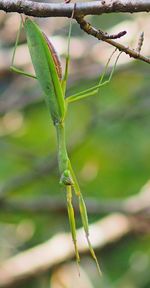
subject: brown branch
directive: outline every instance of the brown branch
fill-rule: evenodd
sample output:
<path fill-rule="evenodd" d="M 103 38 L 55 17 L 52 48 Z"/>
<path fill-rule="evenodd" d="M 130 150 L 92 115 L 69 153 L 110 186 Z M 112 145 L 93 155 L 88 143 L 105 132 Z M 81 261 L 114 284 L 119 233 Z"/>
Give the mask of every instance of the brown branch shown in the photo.
<path fill-rule="evenodd" d="M 148 58 L 140 54 L 138 51 L 125 46 L 109 38 L 114 38 L 112 37 L 108 37 L 110 36 L 102 32 L 102 31 L 97 29 L 94 27 L 82 17 L 76 17 L 76 19 L 77 23 L 81 26 L 79 27 L 88 34 L 91 35 L 99 40 L 101 40 L 115 47 L 120 51 L 124 52 L 125 53 L 131 57 L 137 59 L 138 59 L 145 62 L 150 64 L 150 58 Z M 121 31 L 120 33 L 122 33 Z"/>
<path fill-rule="evenodd" d="M 141 51 L 144 40 L 144 32 L 141 32 L 138 40 L 138 45 L 136 49 L 136 50 L 139 54 L 140 52 Z"/>
<path fill-rule="evenodd" d="M 83 17 L 87 15 L 100 15 L 104 13 L 119 12 L 143 12 L 141 11 L 150 12 L 150 1 L 143 0 L 139 1 L 133 0 L 135 1 L 129 0 L 124 1 L 122 0 L 107 0 L 97 1 L 82 3 L 67 3 L 69 4 L 63 3 L 56 4 L 54 3 L 38 3 L 33 1 L 25 0 L 24 1 L 20 0 L 6 0 L 4 1 L 0 0 L 0 10 L 3 10 L 7 12 L 14 12 L 23 13 L 27 15 L 39 17 L 55 17 L 59 16 L 64 17 L 70 17 L 75 18 L 78 23 L 79 23 L 81 28 L 87 33 L 115 47 L 121 51 L 136 59 L 138 59 L 147 63 L 150 63 L 150 59 L 140 54 L 140 50 L 135 49 L 131 49 L 111 39 L 116 39 L 121 37 L 125 35 L 127 31 L 122 31 L 115 35 L 109 35 L 100 30 L 96 29 L 89 24 L 91 23 L 86 22 Z"/>
<path fill-rule="evenodd" d="M 39 3 L 33 1 L 25 0 L 0 0 L 0 10 L 7 12 L 15 12 L 22 13 L 26 15 L 40 17 L 71 17 L 74 6 L 74 3 L 65 4 L 67 3 L 43 3 L 45 2 Z M 77 16 L 96 15 L 100 15 L 104 13 L 123 12 L 123 13 L 150 12 L 150 0 L 100 0 L 102 1 L 81 2 L 76 4 L 76 10 L 75 17 Z"/>
<path fill-rule="evenodd" d="M 11 199 L 4 200 L 0 202 L 0 212 L 17 213 L 44 213 L 42 214 L 49 213 L 66 213 L 66 202 L 64 198 L 64 200 L 59 197 L 52 196 L 52 197 L 40 197 L 32 199 L 21 199 L 17 200 Z M 106 213 L 116 212 L 122 212 L 128 214 L 132 214 L 132 210 L 128 210 L 128 207 L 124 207 L 126 200 L 118 201 L 120 200 L 102 200 L 98 201 L 91 198 L 87 198 L 86 201 L 87 211 L 88 209 L 88 214 L 99 215 Z M 76 213 L 78 214 L 79 212 L 78 202 L 76 200 L 74 203 L 74 208 Z"/>
<path fill-rule="evenodd" d="M 89 198 L 86 199 L 86 203 L 88 214 L 99 215 L 106 213 L 111 213 L 118 212 L 123 213 L 127 215 L 133 215 L 150 216 L 150 181 L 148 181 L 142 189 L 136 195 L 128 197 L 128 198 L 120 200 L 116 199 L 110 200 L 106 200 L 100 199 L 100 201 Z M 5 211 L 11 213 L 17 212 L 22 213 L 66 213 L 66 201 L 54 196 L 52 197 L 44 197 L 32 199 L 22 199 L 16 200 L 12 199 L 8 199 L 5 201 L 0 202 L 0 209 L 3 213 Z M 79 212 L 78 202 L 74 202 L 74 206 L 76 213 L 80 213 Z"/>
<path fill-rule="evenodd" d="M 72 243 L 71 234 L 69 233 L 63 233 L 55 236 L 48 241 L 33 248 L 19 254 L 7 260 L 0 265 L 0 288 L 4 288 L 13 286 L 16 287 L 16 285 L 22 281 L 29 279 L 34 276 L 41 273 L 45 272 L 52 268 L 56 265 L 60 264 L 65 261 L 74 257 L 74 251 Z M 118 240 L 132 231 L 132 221 L 127 217 L 120 214 L 113 214 L 99 221 L 98 221 L 90 226 L 91 241 L 93 248 L 101 249 L 105 246 L 113 242 Z M 82 228 L 77 230 L 78 248 L 80 253 L 89 252 Z"/>
<path fill-rule="evenodd" d="M 0 266 L 0 288 L 4 288 L 13 286 L 13 284 L 15 288 L 17 284 L 36 275 L 47 271 L 51 268 L 73 257 L 74 253 L 73 247 L 71 243 L 72 241 L 70 232 L 63 234 L 57 235 L 48 241 L 33 248 L 19 254 L 3 262 Z M 115 241 L 117 241 L 122 237 L 133 231 L 142 232 L 142 233 L 149 232 L 149 218 L 140 215 L 130 217 L 124 216 L 120 214 L 112 214 L 103 219 L 91 225 L 90 226 L 91 243 L 94 248 L 102 249 L 105 246 Z M 124 201 L 123 209 L 133 214 L 138 214 L 149 209 L 150 203 L 150 180 L 142 189 L 139 194 L 134 196 L 130 197 Z M 88 252 L 87 244 L 84 238 L 84 234 L 82 229 L 78 229 L 77 232 L 78 246 L 80 253 Z"/>
<path fill-rule="evenodd" d="M 104 33 L 103 31 L 99 30 L 98 30 L 102 37 L 102 38 L 109 39 L 117 39 L 122 37 L 127 34 L 127 31 L 122 31 L 116 34 L 109 35 L 108 33 Z"/>
<path fill-rule="evenodd" d="M 55 266 L 74 257 L 74 252 L 71 235 L 70 233 L 63 233 L 56 235 L 48 241 L 46 242 L 19 254 L 9 259 L 4 261 L 0 266 L 0 288 L 16 287 L 20 283 L 37 275 L 39 275 L 51 269 Z M 106 246 L 118 241 L 123 237 L 127 235 L 132 232 L 140 232 L 144 233 L 149 231 L 149 222 L 145 221 L 145 219 L 133 217 L 128 217 L 118 213 L 112 214 L 98 221 L 90 226 L 91 243 L 94 249 L 101 249 Z M 77 229 L 77 237 L 79 253 L 89 253 L 89 249 L 85 240 L 83 229 Z"/>

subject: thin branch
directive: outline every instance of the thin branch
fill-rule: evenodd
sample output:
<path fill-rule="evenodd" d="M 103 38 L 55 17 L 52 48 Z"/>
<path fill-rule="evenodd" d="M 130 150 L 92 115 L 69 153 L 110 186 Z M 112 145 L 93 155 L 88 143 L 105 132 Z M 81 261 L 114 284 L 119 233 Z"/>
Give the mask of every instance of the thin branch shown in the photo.
<path fill-rule="evenodd" d="M 140 54 L 138 51 L 125 46 L 109 38 L 113 38 L 111 37 L 107 37 L 110 36 L 102 32 L 102 31 L 97 29 L 94 27 L 82 17 L 76 17 L 76 20 L 78 24 L 79 24 L 81 29 L 85 31 L 87 34 L 91 35 L 99 40 L 101 40 L 115 47 L 120 51 L 124 52 L 125 53 L 131 57 L 137 59 L 138 59 L 145 62 L 150 64 L 150 58 L 148 58 Z M 122 33 L 121 31 L 120 33 Z"/>
<path fill-rule="evenodd" d="M 47 3 L 41 2 L 43 3 L 38 3 L 33 1 L 25 0 L 0 0 L 0 10 L 7 12 L 15 12 L 22 13 L 26 15 L 40 17 L 71 17 L 74 7 L 74 3 L 65 4 L 67 3 Z M 129 13 L 144 12 L 150 12 L 150 0 L 100 0 L 102 1 L 81 2 L 76 4 L 76 10 L 75 17 L 77 16 L 96 15 L 100 15 L 104 13 L 121 12 L 125 13 L 125 12 Z"/>
<path fill-rule="evenodd" d="M 144 32 L 141 32 L 138 40 L 138 45 L 136 49 L 136 50 L 139 54 L 140 52 L 141 51 L 144 40 Z"/>
<path fill-rule="evenodd" d="M 150 181 L 148 181 L 137 194 L 134 195 L 121 200 L 116 199 L 106 200 L 100 199 L 100 201 L 89 198 L 86 199 L 86 203 L 88 214 L 98 215 L 102 215 L 106 213 L 113 213 L 119 212 L 128 215 L 138 215 L 150 217 Z M 5 211 L 11 213 L 17 213 L 15 212 L 24 213 L 66 213 L 66 203 L 64 199 L 64 201 L 58 197 L 49 197 L 45 196 L 45 197 L 30 199 L 22 199 L 16 200 L 12 199 L 8 199 L 5 201 L 0 202 L 0 209 L 2 212 Z M 78 202 L 74 202 L 74 206 L 76 213 L 80 213 L 79 212 Z"/>
<path fill-rule="evenodd" d="M 71 244 L 72 241 L 70 233 L 66 233 L 57 235 L 48 241 L 33 248 L 19 254 L 3 262 L 0 266 L 0 287 L 4 288 L 14 286 L 23 281 L 32 277 L 36 275 L 47 271 L 51 268 L 73 257 L 74 253 L 73 248 Z M 118 214 L 112 214 L 95 223 L 90 226 L 91 242 L 93 247 L 96 248 L 101 249 L 105 246 L 113 242 L 118 240 L 133 231 L 145 233 L 149 232 L 149 219 L 146 214 L 145 215 L 137 215 L 150 207 L 150 182 L 149 180 L 141 190 L 138 195 L 130 197 L 124 201 L 123 209 L 127 212 L 127 211 L 132 214 L 136 214 L 136 216 L 128 217 L 124 215 Z M 80 253 L 84 253 L 88 251 L 87 243 L 83 240 L 84 234 L 82 228 L 77 230 L 78 247 Z"/>
<path fill-rule="evenodd" d="M 60 199 L 60 197 L 50 196 L 49 197 L 45 196 L 40 198 L 40 197 L 32 199 L 21 199 L 17 200 L 11 199 L 4 200 L 0 202 L 0 212 L 17 213 L 40 213 L 44 214 L 49 213 L 66 213 L 66 203 L 65 199 Z M 128 206 L 124 208 L 125 200 L 121 201 L 117 200 L 102 200 L 98 201 L 93 199 L 94 198 L 87 198 L 86 201 L 87 211 L 88 209 L 88 214 L 99 215 L 101 215 L 105 213 L 117 212 L 121 212 L 129 214 L 131 213 L 132 215 L 132 212 L 128 210 Z M 76 213 L 78 214 L 79 212 L 78 202 L 76 200 L 74 203 L 74 208 Z"/>
<path fill-rule="evenodd" d="M 48 241 L 35 247 L 21 253 L 1 263 L 0 268 L 0 288 L 16 287 L 16 285 L 37 275 L 39 276 L 41 274 L 48 271 L 57 265 L 74 257 L 74 252 L 72 242 L 71 233 L 62 233 L 57 235 L 56 235 Z M 133 232 L 139 232 L 145 233 L 149 232 L 149 223 L 144 219 L 136 217 L 128 217 L 119 213 L 115 213 L 108 216 L 96 222 L 89 227 L 91 238 L 91 244 L 94 249 L 101 249 L 106 246 L 118 241 L 123 237 Z M 78 229 L 77 234 L 78 248 L 80 253 L 87 253 L 89 249 L 85 240 L 83 229 Z"/>

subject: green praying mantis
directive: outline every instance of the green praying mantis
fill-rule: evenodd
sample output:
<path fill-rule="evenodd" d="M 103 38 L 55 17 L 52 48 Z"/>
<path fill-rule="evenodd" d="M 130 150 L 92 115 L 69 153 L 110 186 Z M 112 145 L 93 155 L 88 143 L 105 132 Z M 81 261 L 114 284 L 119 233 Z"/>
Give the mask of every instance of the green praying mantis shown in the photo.
<path fill-rule="evenodd" d="M 66 98 L 66 84 L 68 75 L 69 53 L 72 20 L 70 23 L 68 39 L 68 54 L 66 58 L 66 65 L 64 77 L 61 76 L 61 66 L 56 52 L 51 43 L 35 22 L 29 18 L 26 18 L 24 22 L 22 19 L 17 37 L 13 54 L 11 70 L 29 77 L 36 79 L 39 83 L 43 92 L 51 117 L 53 123 L 56 130 L 58 147 L 58 160 L 60 176 L 60 183 L 66 188 L 68 216 L 75 252 L 77 264 L 79 264 L 80 260 L 77 244 L 76 229 L 76 225 L 73 205 L 72 202 L 72 192 L 74 191 L 76 196 L 78 197 L 79 209 L 83 226 L 90 252 L 96 263 L 99 273 L 101 274 L 100 267 L 96 256 L 91 244 L 89 237 L 89 229 L 87 211 L 85 203 L 76 177 L 68 155 L 65 136 L 65 123 L 68 106 L 71 103 L 98 93 L 100 87 L 108 83 L 111 80 L 119 55 L 107 81 L 103 81 L 103 79 L 107 70 L 112 54 L 108 61 L 98 84 L 93 87 L 70 96 Z M 20 31 L 22 27 L 22 20 L 25 31 L 29 50 L 33 66 L 35 71 L 35 75 L 32 75 L 16 68 L 13 64 L 16 50 L 18 43 Z"/>

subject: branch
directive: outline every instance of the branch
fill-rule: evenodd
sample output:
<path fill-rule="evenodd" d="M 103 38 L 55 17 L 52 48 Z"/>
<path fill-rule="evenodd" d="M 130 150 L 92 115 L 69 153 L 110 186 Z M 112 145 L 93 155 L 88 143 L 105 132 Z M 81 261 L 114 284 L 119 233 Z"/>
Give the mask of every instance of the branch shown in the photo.
<path fill-rule="evenodd" d="M 33 248 L 19 254 L 7 260 L 0 265 L 0 288 L 10 287 L 14 285 L 14 288 L 21 281 L 28 279 L 36 275 L 47 271 L 52 268 L 56 265 L 63 263 L 62 262 L 72 258 L 74 255 L 74 251 L 72 243 L 71 234 L 69 233 L 63 233 L 55 236 L 48 241 Z M 118 241 L 119 239 L 132 231 L 132 221 L 127 217 L 120 214 L 113 214 L 99 221 L 94 224 L 90 226 L 91 241 L 93 248 L 102 248 L 107 245 L 115 241 Z M 84 238 L 84 233 L 82 229 L 77 229 L 78 248 L 80 253 L 84 253 L 88 251 L 88 247 L 86 242 Z"/>
<path fill-rule="evenodd" d="M 133 215 L 150 216 L 150 181 L 148 181 L 136 195 L 127 198 L 122 200 L 112 199 L 114 200 L 104 200 L 100 199 L 100 201 L 89 198 L 86 199 L 86 203 L 88 214 L 101 215 L 107 213 L 113 213 L 119 212 L 128 215 Z M 28 199 L 22 199 L 16 200 L 10 199 L 0 202 L 0 209 L 3 213 L 3 211 L 14 213 L 14 212 L 25 213 L 66 213 L 66 202 L 59 198 L 54 196 L 52 197 L 44 197 L 32 199 L 26 200 Z M 79 213 L 78 201 L 74 203 L 75 213 Z"/>
<path fill-rule="evenodd" d="M 74 256 L 74 251 L 71 242 L 72 242 L 70 233 L 66 233 L 57 235 L 48 241 L 33 248 L 19 254 L 3 262 L 0 266 L 0 288 L 15 286 L 20 281 L 28 279 L 36 275 L 47 271 L 55 265 L 61 264 L 64 261 L 68 260 Z M 112 214 L 97 222 L 91 225 L 90 226 L 91 242 L 93 247 L 101 249 L 105 246 L 115 241 L 117 241 L 122 237 L 128 234 L 133 231 L 142 232 L 149 232 L 149 220 L 145 212 L 145 219 L 143 215 L 137 215 L 130 217 L 120 214 Z M 139 214 L 144 211 L 147 212 L 150 207 L 150 180 L 146 184 L 137 195 L 130 197 L 124 201 L 124 205 L 120 205 L 123 212 L 125 211 L 131 214 Z M 84 253 L 88 251 L 87 245 L 83 236 L 84 234 L 82 228 L 77 230 L 78 247 L 80 253 Z M 104 208 L 106 209 L 106 205 Z"/>
<path fill-rule="evenodd" d="M 72 3 L 67 4 L 63 3 L 57 3 L 59 4 L 51 3 L 38 3 L 33 1 L 25 0 L 0 0 L 0 10 L 7 12 L 15 12 L 22 13 L 29 16 L 42 17 L 71 17 L 74 8 L 74 4 Z M 150 1 L 148 0 L 100 0 L 102 1 L 83 2 L 76 4 L 76 9 L 74 17 L 78 16 L 95 15 L 100 15 L 104 13 L 123 12 L 123 13 L 150 12 Z"/>
<path fill-rule="evenodd" d="M 133 58 L 138 59 L 142 61 L 150 64 L 150 58 L 144 56 L 139 53 L 141 52 L 138 51 L 125 46 L 111 39 L 119 38 L 116 34 L 114 38 L 113 35 L 109 36 L 106 32 L 106 34 L 100 30 L 99 30 L 94 27 L 82 17 L 76 17 L 76 20 L 78 24 L 79 24 L 81 29 L 85 31 L 87 34 L 91 35 L 99 40 L 101 40 L 115 47 L 120 51 L 124 52 L 128 55 Z M 125 33 L 125 31 L 121 32 L 117 34 L 119 35 L 121 34 L 122 37 Z M 122 34 L 120 33 L 122 33 L 124 32 L 124 34 Z"/>
<path fill-rule="evenodd" d="M 0 266 L 0 288 L 16 287 L 17 284 L 21 282 L 43 273 L 50 270 L 55 266 L 74 257 L 74 252 L 71 235 L 70 233 L 60 234 L 56 235 L 48 241 L 46 242 L 19 254 L 3 262 Z M 149 231 L 149 222 L 145 221 L 145 219 L 133 217 L 128 217 L 118 213 L 112 214 L 96 222 L 90 226 L 91 244 L 94 249 L 101 249 L 106 246 L 118 241 L 123 237 L 127 235 L 132 232 L 145 232 Z M 77 229 L 77 237 L 79 253 L 85 253 L 89 251 L 89 249 L 85 240 L 84 233 L 83 229 Z"/>
<path fill-rule="evenodd" d="M 42 214 L 53 213 L 65 213 L 66 215 L 66 202 L 64 198 L 64 200 L 59 197 L 52 196 L 52 197 L 48 196 L 50 197 L 45 197 L 30 199 L 23 199 L 15 200 L 11 199 L 11 200 L 8 199 L 4 201 L 0 201 L 0 212 L 17 213 L 38 213 Z M 129 209 L 125 206 L 126 200 L 121 201 L 117 200 L 102 200 L 98 201 L 91 198 L 86 198 L 86 204 L 88 212 L 88 214 L 95 215 L 101 215 L 105 213 L 120 212 L 122 212 L 128 214 L 132 213 L 129 206 Z M 75 211 L 78 215 L 79 212 L 79 208 L 78 203 L 76 200 L 74 203 L 74 207 Z"/>
<path fill-rule="evenodd" d="M 138 12 L 150 12 L 150 0 L 132 1 L 133 0 L 107 0 L 97 1 L 82 3 L 68 3 L 70 4 L 61 3 L 57 4 L 53 3 L 38 3 L 33 1 L 25 0 L 24 1 L 20 0 L 0 0 L 0 10 L 3 10 L 7 12 L 14 12 L 23 13 L 27 15 L 39 17 L 55 17 L 59 16 L 64 17 L 71 17 L 75 19 L 79 23 L 81 28 L 87 33 L 95 37 L 99 40 L 101 40 L 115 47 L 121 51 L 126 53 L 131 57 L 135 58 L 150 64 L 150 59 L 140 54 L 141 46 L 139 50 L 135 49 L 131 49 L 111 39 L 119 38 L 125 35 L 127 31 L 122 31 L 115 35 L 109 35 L 100 30 L 94 28 L 89 23 L 85 21 L 84 16 L 89 15 L 100 15 L 104 13 L 119 12 L 131 12 L 129 13 Z"/>

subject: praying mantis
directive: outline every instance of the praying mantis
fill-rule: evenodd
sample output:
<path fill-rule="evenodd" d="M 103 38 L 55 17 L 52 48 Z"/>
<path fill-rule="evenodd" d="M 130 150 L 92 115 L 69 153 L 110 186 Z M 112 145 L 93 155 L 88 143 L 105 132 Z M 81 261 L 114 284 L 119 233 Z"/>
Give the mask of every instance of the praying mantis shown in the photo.
<path fill-rule="evenodd" d="M 77 243 L 76 230 L 76 224 L 73 205 L 72 202 L 72 193 L 74 192 L 78 199 L 81 218 L 90 252 L 97 265 L 98 271 L 101 275 L 100 267 L 96 256 L 91 244 L 89 237 L 89 229 L 87 211 L 85 203 L 76 177 L 68 155 L 65 134 L 65 124 L 68 106 L 71 103 L 90 96 L 97 94 L 101 86 L 106 84 L 111 80 L 115 67 L 117 63 L 118 57 L 107 81 L 102 81 L 107 70 L 110 59 L 108 61 L 98 84 L 95 86 L 70 96 L 66 98 L 66 84 L 68 75 L 69 53 L 72 20 L 70 22 L 68 39 L 68 54 L 66 60 L 66 65 L 64 77 L 61 76 L 61 66 L 56 52 L 51 43 L 35 22 L 29 18 L 26 18 L 24 22 L 22 19 L 20 26 L 19 33 L 18 33 L 13 54 L 11 70 L 13 71 L 35 79 L 38 81 L 45 96 L 45 100 L 47 104 L 54 127 L 56 131 L 58 151 L 58 162 L 60 177 L 60 184 L 64 186 L 66 190 L 66 192 L 68 215 L 77 264 L 79 264 L 80 260 Z M 35 76 L 20 70 L 13 66 L 16 49 L 18 44 L 19 34 L 22 26 L 22 20 L 26 35 L 27 43 L 35 72 Z"/>

